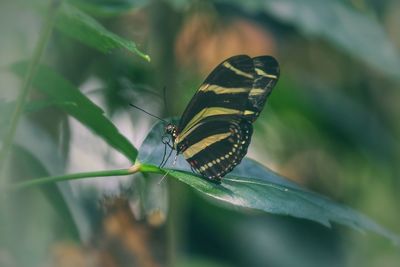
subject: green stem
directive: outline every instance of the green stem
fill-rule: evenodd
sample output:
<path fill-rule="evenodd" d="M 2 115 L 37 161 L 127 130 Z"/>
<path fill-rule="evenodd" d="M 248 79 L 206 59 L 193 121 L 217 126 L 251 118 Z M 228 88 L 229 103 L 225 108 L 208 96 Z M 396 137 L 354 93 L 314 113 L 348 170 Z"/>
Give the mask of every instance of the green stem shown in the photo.
<path fill-rule="evenodd" d="M 53 183 L 58 182 L 86 178 L 104 177 L 115 176 L 120 176 L 131 175 L 138 172 L 157 173 L 164 173 L 164 171 L 155 166 L 149 165 L 142 165 L 138 163 L 127 169 L 106 170 L 102 171 L 86 172 L 78 173 L 56 176 L 52 176 L 28 180 L 12 184 L 8 186 L 8 190 L 16 190 Z"/>
<path fill-rule="evenodd" d="M 165 171 L 156 166 L 152 165 L 151 165 L 144 164 L 140 165 L 140 172 L 147 173 L 156 173 L 161 174 L 165 173 Z"/>
<path fill-rule="evenodd" d="M 0 153 L 0 177 L 2 181 L 0 182 L 4 182 L 4 169 L 3 169 L 6 159 L 11 148 L 19 120 L 21 116 L 25 103 L 30 91 L 33 79 L 37 70 L 39 62 L 48 42 L 54 23 L 58 7 L 61 1 L 53 0 L 50 5 L 49 12 L 48 10 L 46 21 L 44 25 L 35 48 L 32 59 L 30 63 L 29 67 L 22 86 L 21 92 L 17 100 L 16 106 L 12 116 L 11 121 L 10 127 L 4 139 L 2 151 L 1 149 Z"/>

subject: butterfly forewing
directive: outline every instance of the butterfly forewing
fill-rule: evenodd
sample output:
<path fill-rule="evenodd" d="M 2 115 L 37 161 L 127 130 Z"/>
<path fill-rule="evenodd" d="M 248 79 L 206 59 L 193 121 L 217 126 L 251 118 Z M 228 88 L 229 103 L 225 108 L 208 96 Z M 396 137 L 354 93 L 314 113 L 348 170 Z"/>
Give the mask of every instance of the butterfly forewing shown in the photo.
<path fill-rule="evenodd" d="M 253 87 L 254 75 L 254 67 L 252 59 L 245 55 L 240 55 L 229 58 L 220 64 L 213 70 L 200 87 L 186 108 L 181 118 L 178 129 L 181 134 L 187 131 L 201 119 L 209 116 L 234 114 L 237 115 L 246 107 L 248 94 Z"/>
<path fill-rule="evenodd" d="M 262 109 L 268 96 L 279 78 L 279 67 L 277 62 L 273 57 L 263 56 L 254 58 L 244 55 L 240 55 L 229 58 L 217 66 L 205 80 L 196 93 L 185 110 L 178 127 L 178 135 L 175 140 L 175 145 L 178 153 L 182 153 L 194 170 L 200 173 L 205 177 L 217 182 L 227 173 L 231 171 L 242 159 L 246 155 L 252 133 L 252 127 L 251 123 L 255 121 Z"/>

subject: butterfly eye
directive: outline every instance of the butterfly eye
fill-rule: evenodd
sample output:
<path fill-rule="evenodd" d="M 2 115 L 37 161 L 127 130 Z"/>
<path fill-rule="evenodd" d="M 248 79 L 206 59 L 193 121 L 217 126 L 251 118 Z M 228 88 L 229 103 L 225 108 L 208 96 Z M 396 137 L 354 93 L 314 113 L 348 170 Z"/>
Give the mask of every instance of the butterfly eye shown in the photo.
<path fill-rule="evenodd" d="M 172 130 L 171 124 L 167 124 L 169 125 L 165 126 L 165 133 L 166 133 L 170 134 L 171 132 L 171 128 Z"/>

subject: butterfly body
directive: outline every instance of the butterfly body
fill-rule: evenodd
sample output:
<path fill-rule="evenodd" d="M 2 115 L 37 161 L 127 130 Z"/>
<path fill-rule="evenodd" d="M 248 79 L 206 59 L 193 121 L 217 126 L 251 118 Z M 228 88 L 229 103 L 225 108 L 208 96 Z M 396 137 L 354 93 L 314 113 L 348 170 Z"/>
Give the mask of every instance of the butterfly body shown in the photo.
<path fill-rule="evenodd" d="M 275 85 L 279 77 L 279 65 L 273 57 L 265 56 L 252 58 L 245 55 L 238 55 L 224 61 L 215 68 L 202 84 L 184 111 L 178 126 L 170 124 L 165 127 L 165 133 L 171 136 L 173 147 L 178 154 L 182 153 L 193 169 L 204 177 L 214 182 L 220 183 L 222 177 L 228 173 L 241 162 L 242 158 L 246 155 L 253 131 L 252 124 L 256 119 L 264 106 L 267 98 Z"/>

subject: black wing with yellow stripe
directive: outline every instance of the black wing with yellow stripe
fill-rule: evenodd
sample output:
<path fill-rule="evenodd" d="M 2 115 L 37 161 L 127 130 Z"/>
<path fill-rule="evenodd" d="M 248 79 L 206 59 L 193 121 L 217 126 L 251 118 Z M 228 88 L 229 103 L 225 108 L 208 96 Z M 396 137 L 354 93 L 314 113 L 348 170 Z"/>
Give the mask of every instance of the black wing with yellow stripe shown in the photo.
<path fill-rule="evenodd" d="M 230 58 L 218 65 L 205 80 L 196 93 L 183 113 L 177 131 L 177 135 L 174 141 L 178 153 L 182 153 L 193 169 L 212 181 L 219 182 L 223 176 L 232 170 L 242 159 L 246 155 L 252 134 L 252 123 L 256 120 L 279 77 L 279 66 L 276 60 L 270 56 L 263 56 L 252 58 L 245 55 L 239 55 Z"/>

